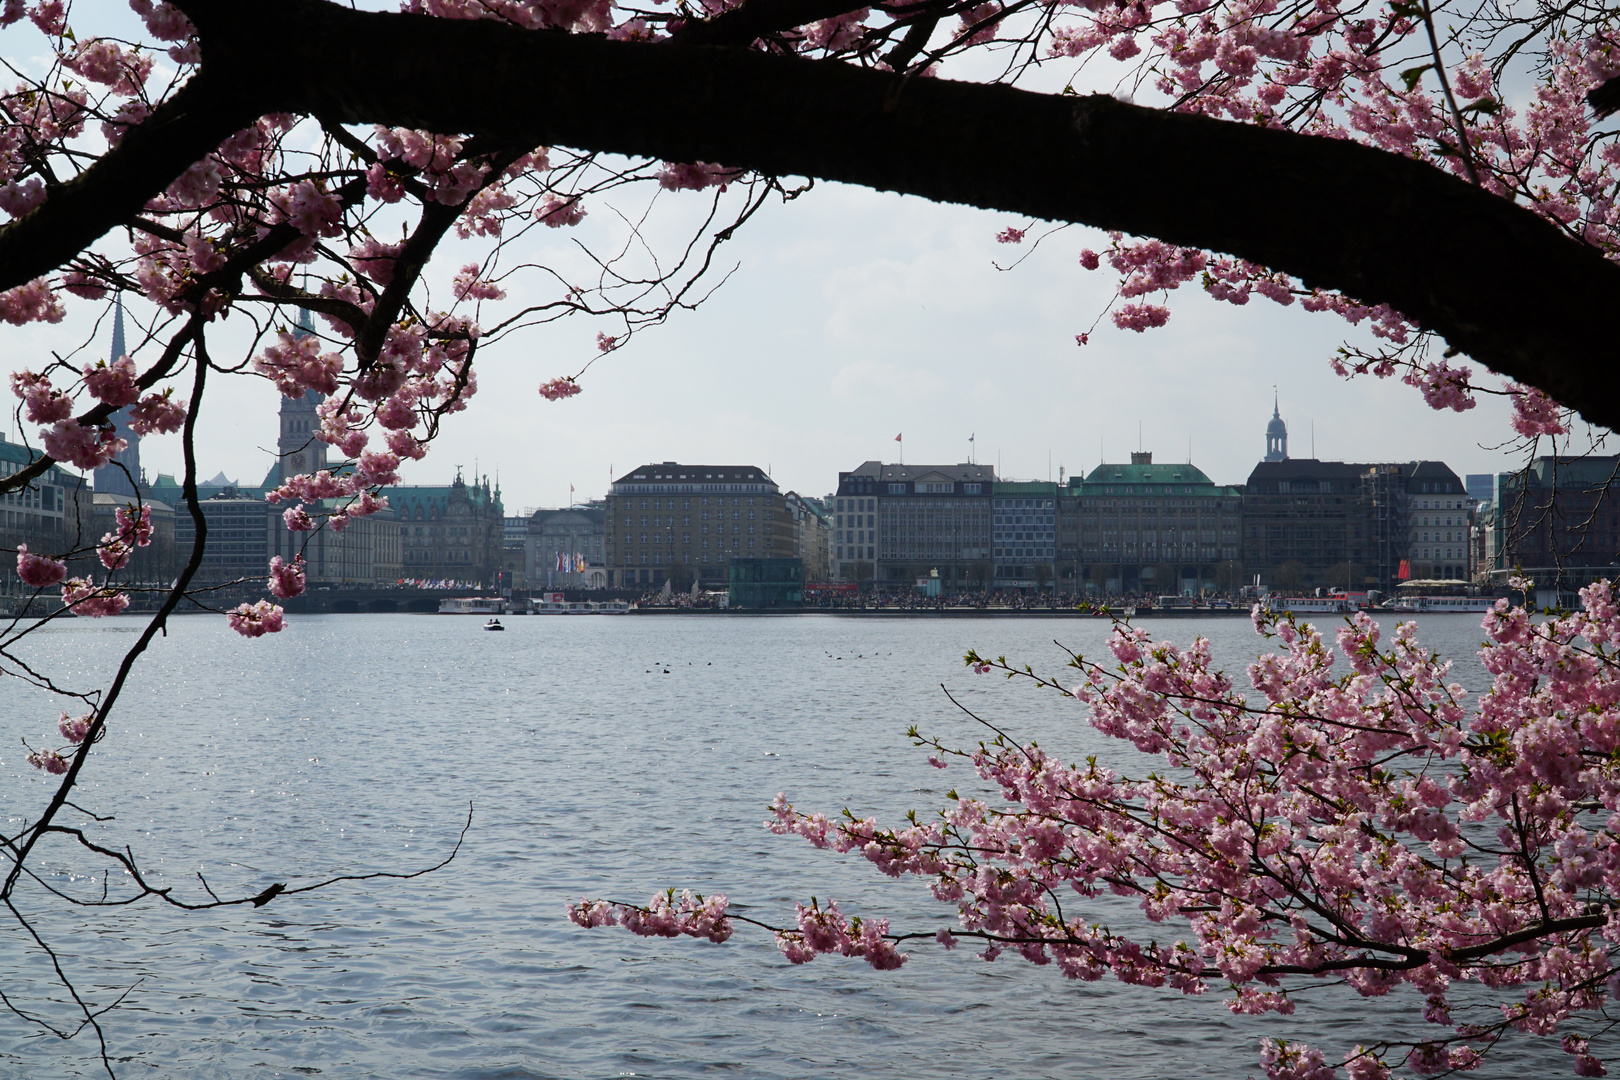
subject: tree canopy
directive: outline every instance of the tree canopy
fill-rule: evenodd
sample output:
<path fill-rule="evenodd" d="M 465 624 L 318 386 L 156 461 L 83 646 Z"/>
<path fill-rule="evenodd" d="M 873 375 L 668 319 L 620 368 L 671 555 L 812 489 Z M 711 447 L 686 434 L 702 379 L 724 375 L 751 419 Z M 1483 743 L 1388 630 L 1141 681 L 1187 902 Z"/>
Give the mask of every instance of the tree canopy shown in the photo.
<path fill-rule="evenodd" d="M 334 529 L 384 508 L 378 495 L 477 391 L 477 358 L 522 329 L 573 315 L 610 319 L 600 351 L 696 302 L 716 248 L 772 198 L 792 199 L 804 179 L 840 181 L 1016 214 L 999 239 L 1015 245 L 1040 222 L 1088 224 L 1111 232 L 1106 252 L 1079 251 L 1081 265 L 1120 275 L 1113 324 L 1140 333 L 1169 318 L 1169 292 L 1190 283 L 1236 305 L 1258 297 L 1370 325 L 1378 349 L 1346 348 L 1335 363 L 1344 374 L 1401 375 L 1438 408 L 1466 409 L 1478 391 L 1511 394 L 1521 435 L 1564 432 L 1570 409 L 1604 429 L 1620 421 L 1610 317 L 1620 306 L 1616 131 L 1605 118 L 1620 70 L 1615 13 L 1601 4 L 1430 0 L 897 0 L 709 0 L 616 5 L 612 0 L 406 0 L 399 10 L 359 10 L 328 0 L 129 0 L 146 33 L 131 41 L 78 21 L 69 0 L 5 0 L 0 24 L 42 35 L 43 62 L 14 60 L 0 115 L 0 318 L 18 326 L 127 296 L 141 332 L 131 355 L 85 365 L 58 358 L 11 373 L 23 435 L 45 451 L 0 486 L 18 492 L 56 462 L 95 469 L 124 447 L 110 420 L 121 409 L 136 432 L 180 432 L 185 456 L 184 498 L 198 542 L 105 691 L 76 691 L 57 728 L 65 743 L 29 757 L 59 785 L 7 846 L 6 901 L 69 800 L 136 660 L 191 589 L 207 533 L 198 500 L 194 427 L 210 379 L 263 377 L 287 395 L 323 394 L 318 432 L 349 464 L 289 479 L 273 493 L 292 532 Z M 1596 592 L 1587 617 L 1527 639 L 1522 610 L 1496 612 L 1511 678 L 1585 669 L 1587 697 L 1550 701 L 1520 687 L 1497 695 L 1513 721 L 1463 721 L 1438 666 L 1406 641 L 1383 653 L 1364 626 L 1340 645 L 1356 676 L 1336 683 L 1320 675 L 1320 642 L 1285 628 L 1298 686 L 1256 711 L 1192 654 L 1122 636 L 1120 686 L 1159 705 L 1152 717 L 1118 721 L 1183 767 L 1240 751 L 1264 728 L 1311 769 L 1340 742 L 1436 759 L 1409 785 L 1368 755 L 1342 757 L 1344 793 L 1319 794 L 1282 762 L 1210 788 L 1236 801 L 1254 783 L 1289 808 L 1291 826 L 1396 851 L 1462 841 L 1414 804 L 1510 817 L 1490 880 L 1412 855 L 1413 882 L 1481 905 L 1492 889 L 1513 901 L 1499 922 L 1448 929 L 1445 942 L 1395 943 L 1360 927 L 1371 879 L 1347 882 L 1343 909 L 1323 905 L 1313 882 L 1247 897 L 1201 944 L 1246 949 L 1255 962 L 1156 957 L 1158 978 L 1243 980 L 1343 968 L 1439 982 L 1523 945 L 1574 987 L 1554 1010 L 1509 1020 L 1549 1029 L 1599 998 L 1615 889 L 1581 871 L 1557 894 L 1541 881 L 1556 843 L 1559 874 L 1600 847 L 1579 815 L 1614 810 L 1607 735 L 1587 728 L 1613 720 L 1611 598 Z M 598 277 L 584 283 L 510 254 L 528 230 L 568 229 L 609 198 L 635 187 L 697 201 L 705 212 L 686 246 L 646 268 L 597 252 Z M 101 540 L 68 551 L 17 551 L 18 577 L 44 599 L 97 618 L 126 609 L 130 555 L 152 537 L 138 496 Z M 1100 878 L 1186 908 L 1185 883 L 1230 874 L 1234 852 L 1189 847 L 1181 833 Z M 1116 971 L 1136 963 L 1128 948 L 999 907 L 975 928 L 1026 950 L 1077 949 Z M 783 938 L 794 950 L 859 953 L 885 967 L 896 954 L 882 930 L 814 910 Z M 717 934 L 725 906 L 670 898 L 660 906 L 582 909 L 584 922 L 618 919 L 660 932 Z M 1156 800 L 1199 801 L 1142 781 L 1087 796 L 1117 823 L 1163 822 Z M 1028 747 L 974 758 L 1020 799 L 1051 777 Z M 133 853 L 103 849 L 76 839 L 130 874 L 134 896 L 186 906 L 271 902 L 277 893 L 193 902 L 145 884 Z M 232 627 L 250 638 L 281 629 L 283 610 L 268 598 L 228 612 Z M 917 834 L 861 832 L 844 832 L 909 871 Z M 215 323 L 229 313 L 255 327 L 246 353 L 223 357 L 210 348 Z M 286 599 L 306 587 L 301 560 L 268 565 L 265 592 Z M 1267 1065 L 1275 1075 L 1320 1076 L 1320 1057 L 1279 1048 Z M 481 253 L 454 272 L 425 272 L 451 236 Z M 1516 797 L 1542 791 L 1538 769 L 1557 771 L 1561 803 L 1537 801 L 1525 819 Z M 1298 918 L 1304 940 L 1277 953 L 1261 934 Z M 782 807 L 781 827 L 827 840 L 821 824 Z M 1286 875 L 1256 850 L 1244 886 Z M 538 387 L 553 401 L 581 391 L 577 372 Z M 0 633 L 1 656 L 40 625 L 36 617 Z M 1258 817 L 1232 833 L 1251 847 L 1272 842 Z M 321 316 L 318 335 L 288 331 L 297 307 Z M 1082 689 L 1103 724 L 1117 705 L 1101 689 Z M 953 837 L 1005 824 L 974 809 Z M 1070 82 L 1061 93 L 1030 90 L 1056 69 Z M 101 570 L 70 579 L 69 560 L 93 556 Z M 1429 933 L 1428 906 L 1394 936 Z M 1506 743 L 1550 727 L 1549 739 L 1524 751 Z M 1458 1030 L 1458 1053 L 1495 1036 Z M 1458 355 L 1508 379 L 1496 389 Z M 1204 829 L 1208 803 L 1174 828 Z M 513 283 L 548 298 L 509 303 Z M 62 692 L 46 673 L 28 673 L 41 692 Z M 1468 1055 L 1416 1063 L 1464 1068 Z M 1579 1068 L 1602 1068 L 1580 1043 Z M 1265 991 L 1243 1003 L 1280 1008 Z"/>

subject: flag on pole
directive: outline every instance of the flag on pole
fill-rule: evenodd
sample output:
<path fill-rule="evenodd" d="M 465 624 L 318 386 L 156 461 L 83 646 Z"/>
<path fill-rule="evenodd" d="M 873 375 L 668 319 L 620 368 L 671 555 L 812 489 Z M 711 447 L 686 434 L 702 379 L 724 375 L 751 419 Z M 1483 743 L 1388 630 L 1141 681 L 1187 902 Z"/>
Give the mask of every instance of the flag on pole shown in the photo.
<path fill-rule="evenodd" d="M 894 441 L 898 442 L 902 442 L 902 434 L 897 434 Z"/>

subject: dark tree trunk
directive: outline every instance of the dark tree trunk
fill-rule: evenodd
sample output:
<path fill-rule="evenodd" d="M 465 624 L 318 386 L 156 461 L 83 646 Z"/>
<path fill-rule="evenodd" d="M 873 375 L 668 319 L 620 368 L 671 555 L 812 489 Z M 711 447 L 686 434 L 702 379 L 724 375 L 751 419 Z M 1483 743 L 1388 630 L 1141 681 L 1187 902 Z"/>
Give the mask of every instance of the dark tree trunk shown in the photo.
<path fill-rule="evenodd" d="M 234 129 L 271 110 L 306 113 L 349 124 L 377 123 L 483 136 L 516 146 L 553 145 L 679 161 L 704 161 L 849 183 L 1045 219 L 1089 224 L 1236 255 L 1370 304 L 1387 303 L 1487 367 L 1545 391 L 1598 425 L 1620 429 L 1620 388 L 1610 323 L 1620 304 L 1620 269 L 1534 214 L 1420 163 L 1354 144 L 1127 105 L 1108 98 L 1039 95 L 1005 87 L 916 78 L 733 48 L 606 41 L 602 37 L 521 30 L 495 23 L 349 11 L 323 0 L 278 0 L 274 22 L 297 30 L 267 44 L 268 5 L 229 0 L 181 0 L 202 32 L 203 69 L 190 86 L 112 152 L 25 217 L 0 229 L 0 288 L 10 288 L 52 270 L 139 210 L 139 206 Z"/>

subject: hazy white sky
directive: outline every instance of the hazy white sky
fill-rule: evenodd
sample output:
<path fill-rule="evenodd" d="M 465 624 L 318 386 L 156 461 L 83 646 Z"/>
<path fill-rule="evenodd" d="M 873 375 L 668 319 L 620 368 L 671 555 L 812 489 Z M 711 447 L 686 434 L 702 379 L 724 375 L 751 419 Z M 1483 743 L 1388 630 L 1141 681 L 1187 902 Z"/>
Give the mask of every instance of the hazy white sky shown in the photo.
<path fill-rule="evenodd" d="M 1168 461 L 1191 459 L 1218 483 L 1241 483 L 1260 456 L 1275 384 L 1296 456 L 1321 458 L 1366 461 L 1443 460 L 1460 474 L 1509 468 L 1515 459 L 1491 448 L 1508 438 L 1505 407 L 1492 397 L 1467 414 L 1433 413 L 1415 390 L 1390 382 L 1336 378 L 1325 361 L 1350 329 L 1333 317 L 1282 308 L 1260 298 L 1239 309 L 1187 288 L 1172 296 L 1170 325 L 1140 335 L 1101 324 L 1083 349 L 1073 336 L 1089 329 L 1114 290 L 1114 277 L 1078 266 L 1079 249 L 1105 247 L 1103 234 L 1076 226 L 1051 237 L 1016 270 L 996 269 L 1028 249 L 996 244 L 995 232 L 1022 221 L 995 214 L 825 183 L 790 205 L 768 207 L 723 248 L 718 262 L 739 270 L 704 306 L 636 338 L 589 369 L 581 396 L 553 404 L 537 396 L 539 382 L 576 371 L 594 352 L 595 333 L 615 327 L 576 320 L 518 335 L 480 353 L 480 395 L 450 423 L 426 461 L 407 464 L 406 482 L 445 483 L 459 466 L 499 476 L 509 511 L 560 504 L 602 495 L 611 475 L 650 461 L 759 464 L 784 487 L 819 496 L 834 489 L 838 472 L 870 459 L 896 460 L 900 432 L 907 462 L 962 462 L 974 434 L 977 459 L 1015 478 L 1044 478 L 1122 459 L 1139 445 Z M 275 390 L 261 380 L 237 377 L 210 385 L 200 444 L 204 474 L 256 482 L 270 465 L 277 430 Z M 0 329 L 11 368 L 35 364 L 46 350 L 68 351 L 91 336 L 102 307 L 71 299 L 64 324 Z M 512 254 L 578 267 L 574 238 L 603 243 L 620 227 L 607 204 L 595 204 L 579 230 L 545 230 Z M 178 435 L 143 440 L 141 458 L 150 475 L 180 468 Z M 668 244 L 680 230 L 660 215 L 650 234 Z M 215 349 L 228 356 L 236 322 L 215 330 Z M 467 259 L 452 250 L 438 264 L 441 280 Z M 111 326 L 105 322 L 89 355 L 105 355 Z M 622 203 L 633 215 L 644 193 Z"/>

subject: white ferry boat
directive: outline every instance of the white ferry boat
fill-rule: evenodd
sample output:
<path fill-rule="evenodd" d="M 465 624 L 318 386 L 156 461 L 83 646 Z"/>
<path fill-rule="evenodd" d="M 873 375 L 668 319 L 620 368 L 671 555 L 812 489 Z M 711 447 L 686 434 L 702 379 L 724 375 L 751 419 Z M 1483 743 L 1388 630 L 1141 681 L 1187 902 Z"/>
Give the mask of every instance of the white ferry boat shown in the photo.
<path fill-rule="evenodd" d="M 465 614 L 500 615 L 506 613 L 506 600 L 501 597 L 463 597 L 441 599 L 438 612 L 442 614 Z"/>
<path fill-rule="evenodd" d="M 1494 607 L 1495 597 L 1466 594 L 1468 583 L 1461 580 L 1412 580 L 1398 586 L 1397 597 L 1388 605 L 1392 610 L 1410 612 L 1434 612 L 1483 613 Z"/>
<path fill-rule="evenodd" d="M 1278 613 L 1287 611 L 1295 614 L 1348 613 L 1354 609 L 1344 596 L 1312 597 L 1267 597 L 1262 601 L 1268 610 Z"/>
<path fill-rule="evenodd" d="M 596 602 L 593 606 L 596 614 L 615 615 L 629 614 L 630 608 L 629 601 L 619 600 Z"/>
<path fill-rule="evenodd" d="M 1421 612 L 1464 612 L 1483 613 L 1491 610 L 1495 602 L 1493 597 L 1478 596 L 1424 595 L 1400 596 L 1388 605 L 1394 611 Z"/>

